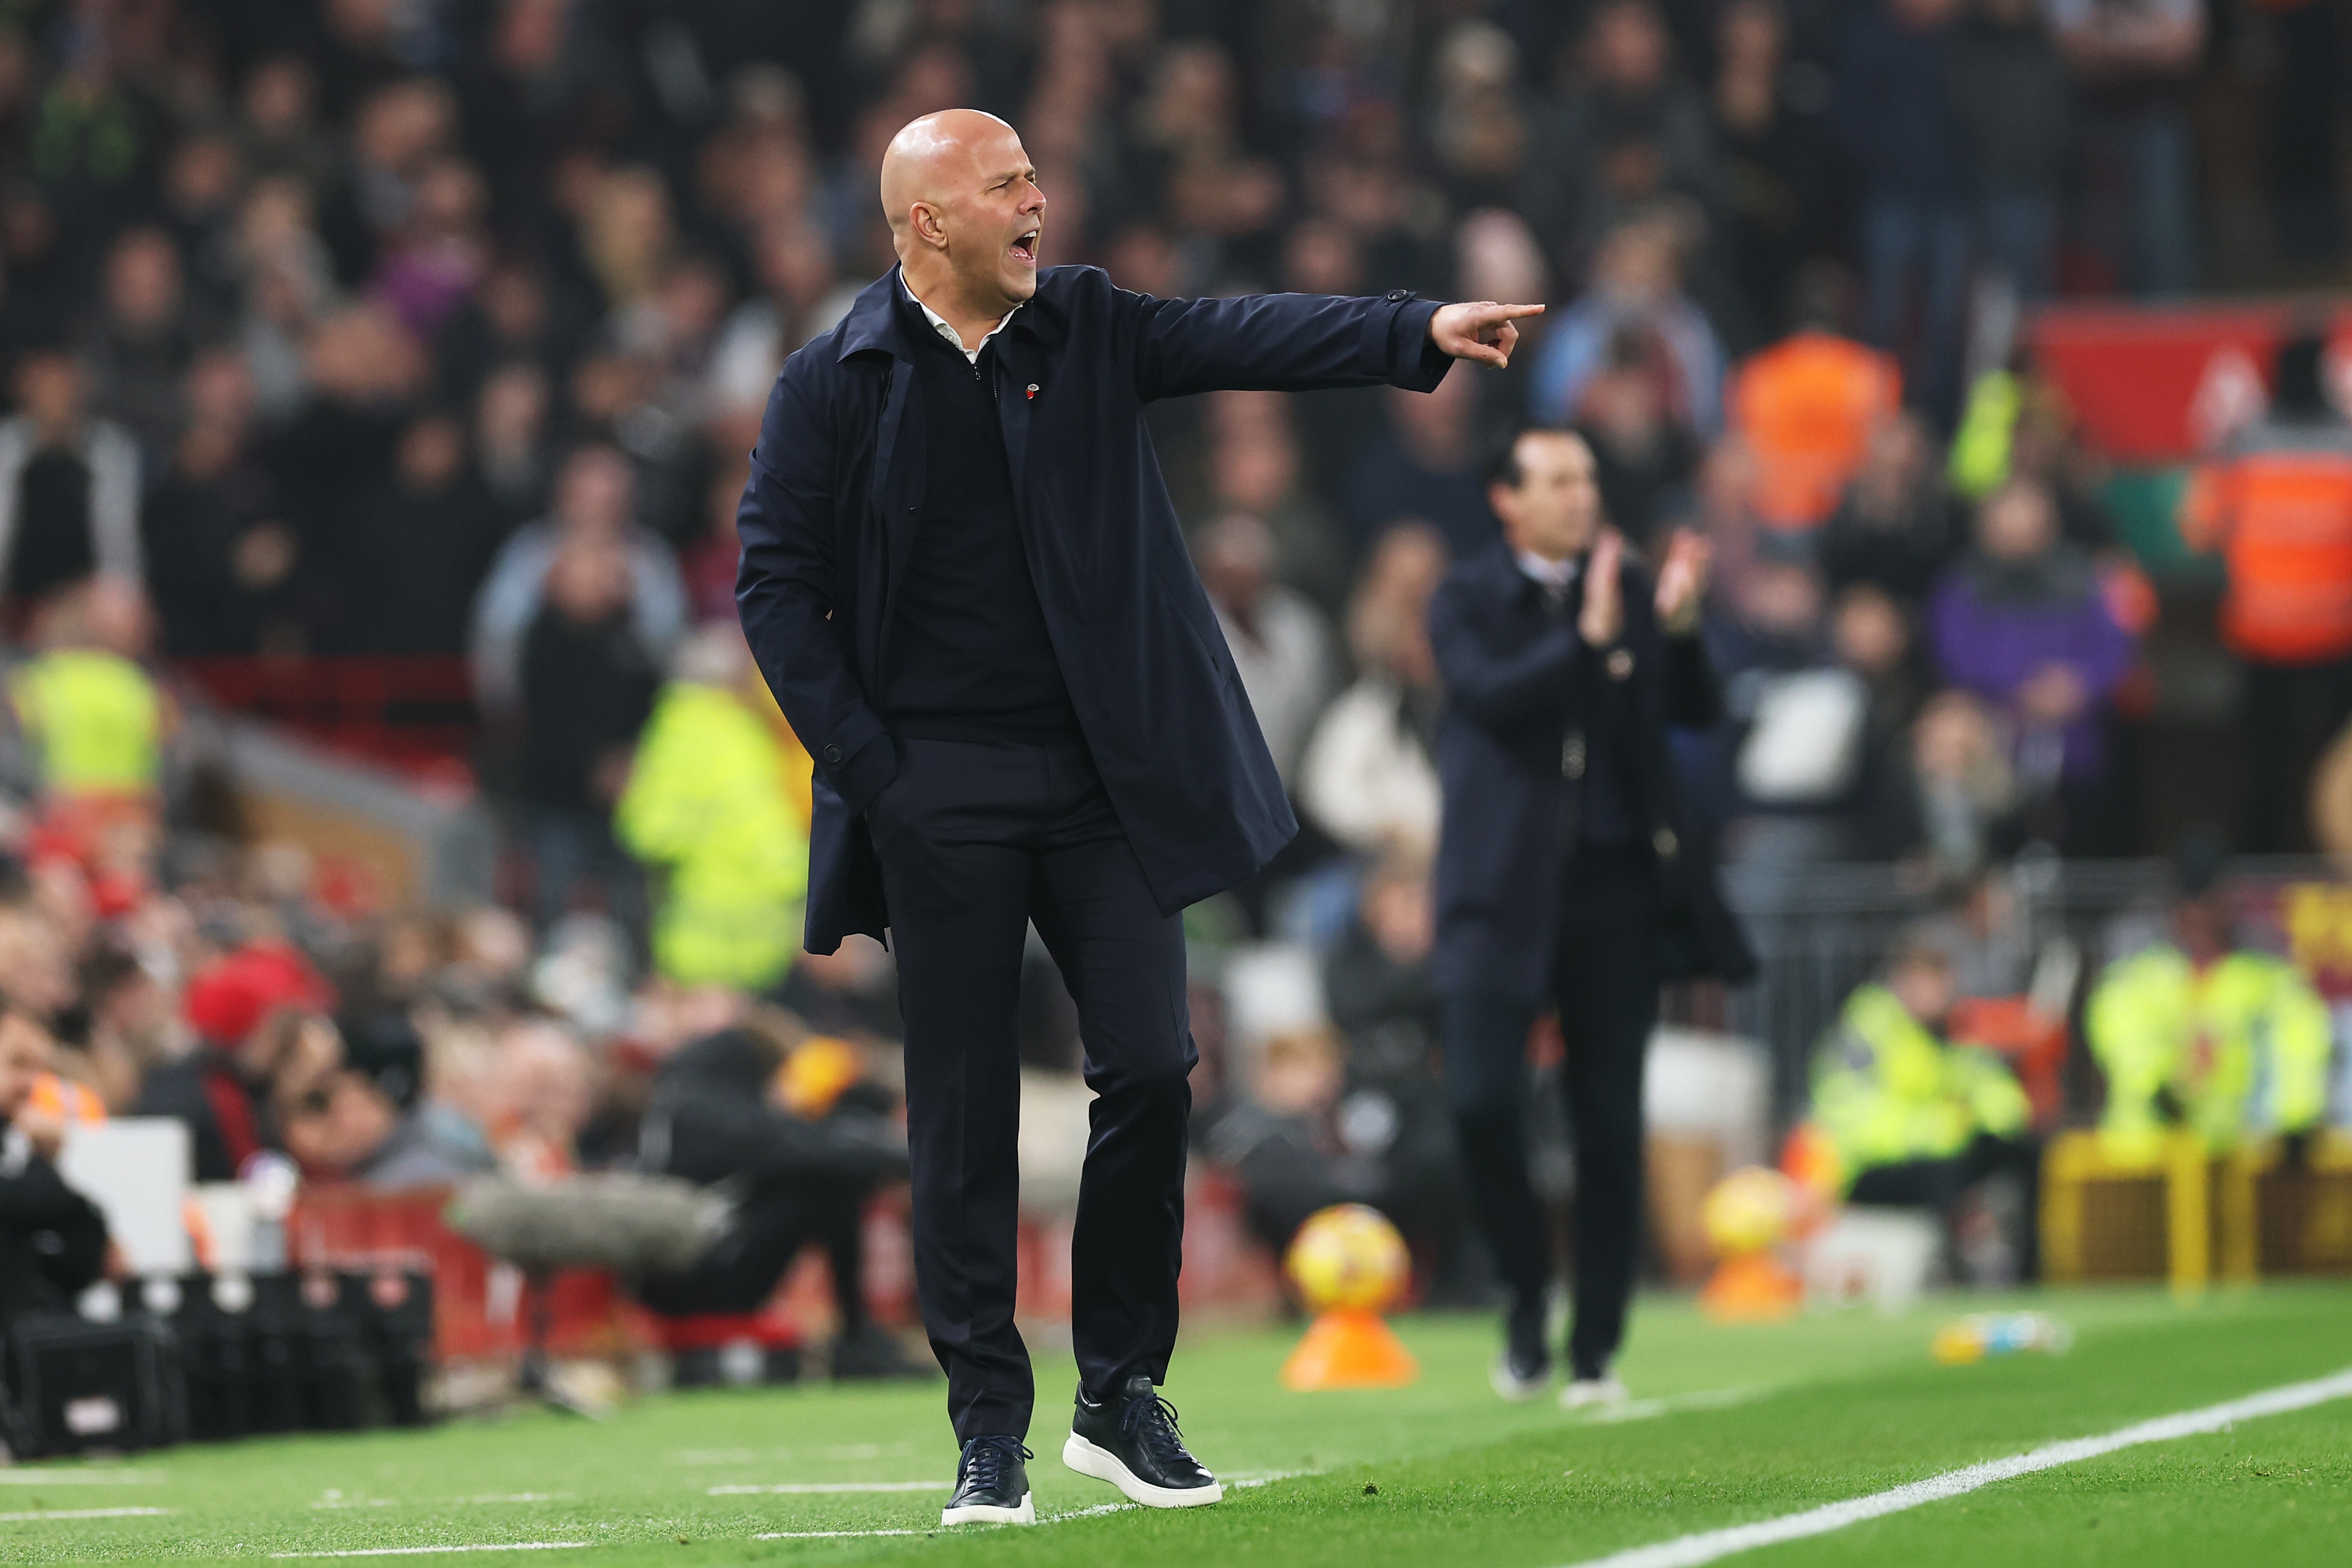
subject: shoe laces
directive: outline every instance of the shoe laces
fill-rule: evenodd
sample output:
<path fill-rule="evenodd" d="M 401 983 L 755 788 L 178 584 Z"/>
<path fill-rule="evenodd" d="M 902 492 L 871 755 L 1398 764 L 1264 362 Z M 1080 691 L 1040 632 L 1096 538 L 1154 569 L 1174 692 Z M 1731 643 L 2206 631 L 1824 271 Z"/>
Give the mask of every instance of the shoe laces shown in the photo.
<path fill-rule="evenodd" d="M 1009 1436 L 983 1436 L 972 1440 L 965 1455 L 961 1489 L 974 1489 L 994 1490 L 1003 1485 L 1012 1466 L 1033 1459 L 1035 1456 L 1019 1439 Z"/>
<path fill-rule="evenodd" d="M 1129 1399 L 1120 1420 L 1121 1431 L 1132 1440 L 1139 1442 L 1155 1458 L 1164 1463 L 1173 1461 L 1192 1462 L 1190 1453 L 1184 1448 L 1177 1424 L 1179 1413 L 1171 1403 L 1155 1394 L 1149 1397 L 1138 1396 Z"/>

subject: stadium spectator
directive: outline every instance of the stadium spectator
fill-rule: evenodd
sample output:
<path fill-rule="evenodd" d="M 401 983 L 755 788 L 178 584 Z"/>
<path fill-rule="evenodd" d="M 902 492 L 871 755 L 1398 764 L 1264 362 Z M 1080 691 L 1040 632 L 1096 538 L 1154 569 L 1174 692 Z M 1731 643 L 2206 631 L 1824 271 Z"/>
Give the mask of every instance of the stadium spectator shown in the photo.
<path fill-rule="evenodd" d="M 621 542 L 608 536 L 574 531 L 558 541 L 541 588 L 541 603 L 523 636 L 520 660 L 520 798 L 525 808 L 534 870 L 537 920 L 545 929 L 567 910 L 582 883 L 594 884 L 614 916 L 633 924 L 643 903 L 639 877 L 613 838 L 612 813 L 627 782 L 632 750 L 653 706 L 659 668 L 642 637 L 632 598 L 631 564 Z"/>
<path fill-rule="evenodd" d="M 1736 370 L 1727 401 L 1730 428 L 1745 441 L 1759 468 L 1756 511 L 1769 526 L 1806 531 L 1827 521 L 1885 426 L 1900 416 L 1901 374 L 1891 358 L 1839 335 L 1835 279 L 1818 269 L 1805 275 L 1797 305 L 1797 328 L 1790 336 L 1743 362 Z"/>
<path fill-rule="evenodd" d="M 1948 85 L 1960 178 L 1973 205 L 1979 248 L 2019 299 L 2030 302 L 2045 299 L 2053 290 L 2063 188 L 2072 164 L 2074 86 L 2037 0 L 1978 0 L 1949 40 Z"/>
<path fill-rule="evenodd" d="M 180 1120 L 191 1128 L 194 1179 L 199 1182 L 235 1181 L 256 1153 L 283 1147 L 282 1129 L 289 1110 L 337 1069 L 341 1044 L 327 1016 L 335 997 L 302 954 L 284 945 L 252 944 L 217 960 L 191 978 L 184 995 L 184 1014 L 198 1040 L 195 1049 L 152 1072 L 142 1089 L 135 1113 Z"/>
<path fill-rule="evenodd" d="M 1836 118 L 1844 146 L 1858 170 L 1858 245 L 1866 295 L 1866 336 L 1901 359 L 1909 396 L 1942 423 L 1953 417 L 1971 234 L 1949 100 L 1948 50 L 1961 0 L 1884 0 L 1849 23 L 1838 70 Z"/>
<path fill-rule="evenodd" d="M 348 1048 L 346 1064 L 295 1102 L 285 1123 L 287 1150 L 315 1177 L 346 1180 L 380 1192 L 450 1185 L 497 1168 L 487 1145 L 466 1125 L 425 1114 L 421 1104 L 425 1067 L 422 1053 L 413 1040 L 392 1047 Z"/>
<path fill-rule="evenodd" d="M 669 1317 L 754 1312 L 769 1299 L 797 1255 L 812 1243 L 825 1250 L 837 1330 L 828 1359 L 836 1380 L 928 1376 L 931 1370 L 914 1363 L 867 1311 L 863 1200 L 881 1182 L 905 1176 L 904 1132 L 883 1116 L 890 1097 L 866 1078 L 862 1058 L 840 1041 L 808 1037 L 789 1019 L 740 1008 L 733 1021 L 681 1047 L 662 1061 L 638 1153 L 646 1167 L 706 1185 L 725 1185 L 739 1195 L 728 1226 L 688 1272 L 643 1280 L 637 1291 L 647 1306 Z"/>
<path fill-rule="evenodd" d="M 576 448 L 565 458 L 556 481 L 554 509 L 547 518 L 525 526 L 509 538 L 494 558 L 474 608 L 470 648 L 477 700 L 494 714 L 513 713 L 520 700 L 524 643 L 541 609 L 553 562 L 567 542 L 579 542 L 584 558 L 601 553 L 591 547 L 601 543 L 618 554 L 625 575 L 619 599 L 637 657 L 650 665 L 657 662 L 685 628 L 687 605 L 674 558 L 666 543 L 634 521 L 635 483 L 627 459 L 613 447 L 591 443 Z"/>
<path fill-rule="evenodd" d="M 1348 1149 L 1378 1161 L 1382 1179 L 1377 1204 L 1400 1226 L 1430 1281 L 1425 1300 L 1440 1304 L 1483 1305 L 1491 1282 L 1486 1258 L 1471 1240 L 1477 1221 L 1464 1180 L 1442 1080 L 1442 1007 L 1431 968 L 1434 927 L 1429 860 L 1419 851 L 1403 851 L 1379 862 L 1363 881 L 1358 915 L 1324 963 L 1325 1003 L 1345 1048 L 1345 1091 L 1338 1108 L 1339 1133 Z"/>
<path fill-rule="evenodd" d="M 1279 394 L 1258 391 L 1222 391 L 1211 395 L 1205 420 L 1210 433 L 1204 505 L 1211 514 L 1234 512 L 1257 518 L 1269 532 L 1276 551 L 1269 569 L 1280 584 L 1307 596 L 1323 615 L 1336 614 L 1345 601 L 1352 551 L 1338 522 L 1309 487 L 1301 447 L 1291 422 L 1290 402 Z"/>
<path fill-rule="evenodd" d="M 2095 806 L 2107 762 L 2105 731 L 2109 700 L 2134 660 L 2134 639 L 2119 624 L 2090 556 L 2061 540 L 2053 499 L 2039 482 L 2020 479 L 1994 492 L 1978 510 L 1975 549 L 1945 574 L 1929 605 L 1930 642 L 1944 677 L 1994 704 L 2015 728 L 2014 763 L 2027 794 L 2054 800 L 2063 813 L 2055 831 L 2083 842 L 2104 829 Z"/>
<path fill-rule="evenodd" d="M 44 346 L 26 352 L 17 362 L 15 379 L 18 413 L 0 423 L 0 591 L 19 626 L 27 609 L 47 595 L 100 574 L 135 585 L 143 581 L 140 529 L 141 461 L 137 443 L 121 426 L 90 414 L 87 376 L 76 360 L 62 349 Z"/>
<path fill-rule="evenodd" d="M 68 1311 L 79 1294 L 100 1277 L 107 1260 L 109 1233 L 97 1206 L 61 1180 L 55 1164 L 68 1128 L 63 1118 L 33 1103 L 40 1080 L 49 1071 L 53 1043 L 47 1027 L 15 1003 L 0 1000 L 0 1327 L 25 1313 Z"/>
<path fill-rule="evenodd" d="M 499 529 L 488 497 L 473 483 L 466 427 L 454 415 L 427 406 L 408 422 L 396 441 L 389 483 L 378 493 L 360 500 L 349 522 L 348 574 L 367 590 L 355 595 L 356 622 L 348 647 L 365 653 L 458 656 L 465 651 L 474 600 L 499 542 Z"/>
<path fill-rule="evenodd" d="M 2011 1279 L 2033 1277 L 2039 1151 L 2027 1136 L 2029 1102 L 2010 1068 L 1989 1051 L 1951 1046 L 1940 1034 L 1956 998 L 1951 963 L 1941 949 L 1913 936 L 1896 944 L 1878 980 L 1855 990 L 1814 1056 L 1811 1118 L 1834 1149 L 1844 1197 L 1853 1205 L 1927 1209 L 1958 1232 L 1963 1203 L 1997 1181 L 2009 1188 L 1999 1205 L 2019 1239 Z"/>
<path fill-rule="evenodd" d="M 2189 105 L 2195 70 L 2204 53 L 2207 31 L 2204 0 L 2050 0 L 2050 18 L 2061 48 L 2078 77 L 2083 134 L 2092 167 L 2091 186 L 2097 236 L 2117 274 L 2143 297 L 2176 297 L 2194 287 L 2198 269 L 2195 223 L 2196 158 Z"/>
<path fill-rule="evenodd" d="M 2269 1136 L 2306 1137 L 2325 1113 L 2333 1037 L 2328 1006 L 2290 961 L 2248 948 L 2239 937 L 2217 837 L 2202 832 L 2185 839 L 2175 855 L 2176 892 L 2168 940 L 2108 963 L 2091 994 L 2084 1016 L 2085 1037 L 2107 1084 L 2099 1127 L 2102 1142 L 2118 1158 L 2154 1157 L 2167 1131 L 2177 1125 L 2219 1152 Z"/>
<path fill-rule="evenodd" d="M 1563 270 L 1572 275 L 1594 266 L 1611 231 L 1666 199 L 1678 198 L 1710 213 L 1718 206 L 1720 174 L 1704 101 L 1675 71 L 1674 45 L 1664 13 L 1652 0 L 1608 0 L 1589 12 L 1578 73 L 1538 112 L 1521 197 L 1522 209 Z"/>
<path fill-rule="evenodd" d="M 1349 1152 L 1336 1118 L 1346 1079 L 1343 1052 L 1328 1029 L 1318 1027 L 1278 1032 L 1259 1044 L 1250 1066 L 1245 1093 L 1225 1106 L 1204 1131 L 1205 1148 L 1213 1157 L 1239 1176 L 1244 1194 L 1244 1215 L 1254 1235 L 1278 1256 L 1308 1215 L 1336 1202 L 1370 1202 L 1379 1193 L 1380 1173 L 1375 1161 Z"/>
<path fill-rule="evenodd" d="M 1275 577 L 1275 540 L 1264 521 L 1246 513 L 1233 513 L 1212 522 L 1196 536 L 1193 557 L 1246 693 L 1285 784 L 1292 783 L 1316 719 L 1332 689 L 1334 676 L 1329 630 L 1321 612 Z"/>
<path fill-rule="evenodd" d="M 184 420 L 182 384 L 197 351 L 198 323 L 192 321 L 181 254 L 172 238 L 160 228 L 140 226 L 116 238 L 106 258 L 99 313 L 82 345 L 82 356 L 89 376 L 90 411 L 125 430 L 140 447 L 143 481 L 150 489 L 161 474 Z"/>
<path fill-rule="evenodd" d="M 1587 383 L 1570 427 L 1583 437 L 1595 459 L 1604 514 L 1637 551 L 1652 548 L 1664 521 L 1686 509 L 1686 488 L 1697 467 L 1699 449 L 1697 439 L 1675 415 L 1671 376 L 1638 332 L 1621 329 L 1607 344 L 1603 366 Z"/>
<path fill-rule="evenodd" d="M 1721 427 L 1723 351 L 1706 315 L 1681 290 L 1682 256 L 1687 245 L 1687 225 L 1670 208 L 1654 208 L 1623 222 L 1605 235 L 1591 266 L 1590 287 L 1547 327 L 1534 361 L 1529 407 L 1537 423 L 1560 424 L 1577 417 L 1591 382 L 1603 371 L 1622 333 L 1631 333 L 1665 381 L 1671 417 L 1697 437 L 1711 439 Z"/>
<path fill-rule="evenodd" d="M 1480 487 L 1479 382 L 1465 376 L 1450 377 L 1428 395 L 1386 388 L 1381 400 L 1384 420 L 1365 441 L 1355 460 L 1349 485 L 1349 508 L 1359 555 L 1392 525 L 1409 520 L 1434 527 L 1458 559 L 1492 540 L 1496 529 Z"/>
<path fill-rule="evenodd" d="M 2352 426 L 2333 405 L 2325 384 L 2326 344 L 2317 333 L 2305 332 L 2282 344 L 2277 353 L 2273 397 L 2265 416 L 2235 434 L 2194 476 L 2180 513 L 2184 537 L 2193 544 L 2222 552 L 2229 579 L 2220 619 L 2224 642 L 2245 664 L 2248 684 L 2243 710 L 2247 783 L 2242 834 L 2245 849 L 2279 852 L 2307 843 L 2307 787 L 2317 755 L 2352 717 Z"/>
<path fill-rule="evenodd" d="M 768 992 L 782 979 L 801 945 L 807 861 L 805 820 L 789 778 L 797 746 L 787 746 L 748 693 L 756 676 L 738 626 L 714 623 L 682 644 L 641 735 L 614 820 L 620 841 L 658 876 L 651 947 L 656 972 L 676 984 Z"/>
<path fill-rule="evenodd" d="M 31 752 L 33 781 L 48 804 L 98 815 L 130 812 L 148 816 L 159 811 L 164 743 L 173 718 L 170 702 L 131 653 L 142 650 L 148 619 L 135 588 L 118 583 L 95 582 L 53 597 L 39 618 L 34 654 L 8 676 L 7 691 L 20 731 Z"/>
<path fill-rule="evenodd" d="M 593 1065 L 574 1037 L 561 1025 L 544 1018 L 520 1020 L 499 1034 L 483 1088 L 484 1130 L 499 1168 L 509 1176 L 534 1184 L 553 1182 L 579 1169 L 579 1137 L 588 1125 L 594 1104 Z"/>
<path fill-rule="evenodd" d="M 1916 602 L 1925 597 L 1957 549 L 1949 499 L 1935 457 L 1932 438 L 1918 415 L 1906 412 L 1879 426 L 1871 435 L 1856 474 L 1818 539 L 1818 558 L 1832 587 L 1870 584 L 1900 601 Z"/>
<path fill-rule="evenodd" d="M 1945 885 L 1960 885 L 1979 874 L 1997 853 L 2014 843 L 2013 823 L 2020 806 L 2019 791 L 1998 718 L 1983 701 L 1967 691 L 1947 689 L 1927 700 L 1911 732 L 1908 812 L 1893 819 L 1892 840 L 1899 855 L 1922 858 L 1931 880 Z"/>
<path fill-rule="evenodd" d="M 1725 195 L 1724 260 L 1732 283 L 1732 318 L 1724 326 L 1738 353 L 1749 353 L 1777 338 L 1805 265 L 1821 252 L 1835 183 L 1832 140 L 1824 115 L 1817 68 L 1790 59 L 1788 15 L 1777 0 L 1736 0 L 1717 13 L 1714 40 L 1717 65 L 1709 100 Z"/>
<path fill-rule="evenodd" d="M 1349 610 L 1348 632 L 1358 679 L 1323 710 L 1303 754 L 1297 788 L 1300 805 L 1324 833 L 1358 854 L 1378 855 L 1400 848 L 1426 857 L 1435 852 L 1440 801 L 1432 750 L 1440 694 L 1425 623 L 1429 598 L 1449 565 L 1446 541 L 1430 527 L 1407 522 L 1391 530 L 1374 546 Z"/>

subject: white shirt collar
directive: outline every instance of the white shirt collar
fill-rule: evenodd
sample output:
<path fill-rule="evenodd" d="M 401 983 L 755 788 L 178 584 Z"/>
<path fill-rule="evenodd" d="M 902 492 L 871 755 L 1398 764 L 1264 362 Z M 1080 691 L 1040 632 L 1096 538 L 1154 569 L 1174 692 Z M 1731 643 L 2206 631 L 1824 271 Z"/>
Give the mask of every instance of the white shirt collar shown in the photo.
<path fill-rule="evenodd" d="M 1519 569 L 1528 576 L 1554 593 L 1564 592 L 1575 580 L 1580 563 L 1573 556 L 1553 561 L 1527 551 L 1517 551 L 1514 555 Z"/>
<path fill-rule="evenodd" d="M 901 289 L 941 338 L 962 353 L 969 363 L 976 365 L 979 353 L 997 332 L 1001 331 L 1021 307 L 1018 302 L 983 336 L 978 344 L 966 348 L 956 330 L 941 316 L 933 310 L 917 296 L 907 283 L 902 271 L 899 279 Z"/>

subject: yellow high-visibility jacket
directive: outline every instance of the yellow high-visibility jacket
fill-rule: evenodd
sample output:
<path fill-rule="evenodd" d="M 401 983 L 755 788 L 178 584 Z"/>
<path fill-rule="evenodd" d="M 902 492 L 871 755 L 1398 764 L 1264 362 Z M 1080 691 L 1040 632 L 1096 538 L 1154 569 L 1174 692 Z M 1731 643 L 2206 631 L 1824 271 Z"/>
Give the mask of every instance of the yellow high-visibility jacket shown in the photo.
<path fill-rule="evenodd" d="M 2101 1136 L 2116 1157 L 2153 1156 L 2168 1125 L 2158 1097 L 2168 1089 L 2187 1125 L 2219 1151 L 2251 1137 L 2307 1130 L 2324 1114 L 2332 1033 L 2326 1005 L 2291 963 L 2263 953 L 2235 952 L 2200 973 L 2179 949 L 2161 943 L 2108 965 L 2091 998 L 2085 1017 L 2089 1044 L 2108 1081 Z"/>
<path fill-rule="evenodd" d="M 783 748 L 763 719 L 735 694 L 715 687 L 677 680 L 663 688 L 638 745 L 630 781 L 615 812 L 615 833 L 635 857 L 666 871 L 653 933 L 655 964 L 665 976 L 682 984 L 763 989 L 783 976 L 801 943 L 808 846 L 803 818 L 796 810 Z"/>
<path fill-rule="evenodd" d="M 20 665 L 11 677 L 10 692 L 23 731 L 36 751 L 41 784 L 52 794 L 68 795 L 146 794 L 158 786 L 161 771 L 164 705 L 152 678 L 136 662 L 101 650 L 66 648 L 45 653 Z"/>
<path fill-rule="evenodd" d="M 2031 1116 L 2028 1099 L 2006 1064 L 1988 1050 L 1950 1046 L 1912 1017 L 1890 990 L 1874 984 L 1857 988 L 1816 1054 L 1813 1069 L 1811 1120 L 1827 1136 L 1839 1156 L 1843 1191 L 1863 1172 L 1873 1167 L 1958 1155 L 1979 1131 L 2007 1138 L 2023 1131 Z"/>

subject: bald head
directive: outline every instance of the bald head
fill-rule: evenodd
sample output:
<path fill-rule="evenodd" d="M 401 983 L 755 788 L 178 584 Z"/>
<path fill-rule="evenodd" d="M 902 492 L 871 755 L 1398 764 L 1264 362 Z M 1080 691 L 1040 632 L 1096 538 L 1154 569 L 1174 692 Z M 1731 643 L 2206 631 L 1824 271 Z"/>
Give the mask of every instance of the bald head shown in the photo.
<path fill-rule="evenodd" d="M 1037 248 L 1045 201 L 1018 135 L 1008 123 L 982 111 L 959 108 L 922 116 L 899 130 L 885 153 L 880 177 L 880 195 L 908 284 L 916 295 L 963 332 L 969 322 L 982 331 L 1035 291 Z"/>

